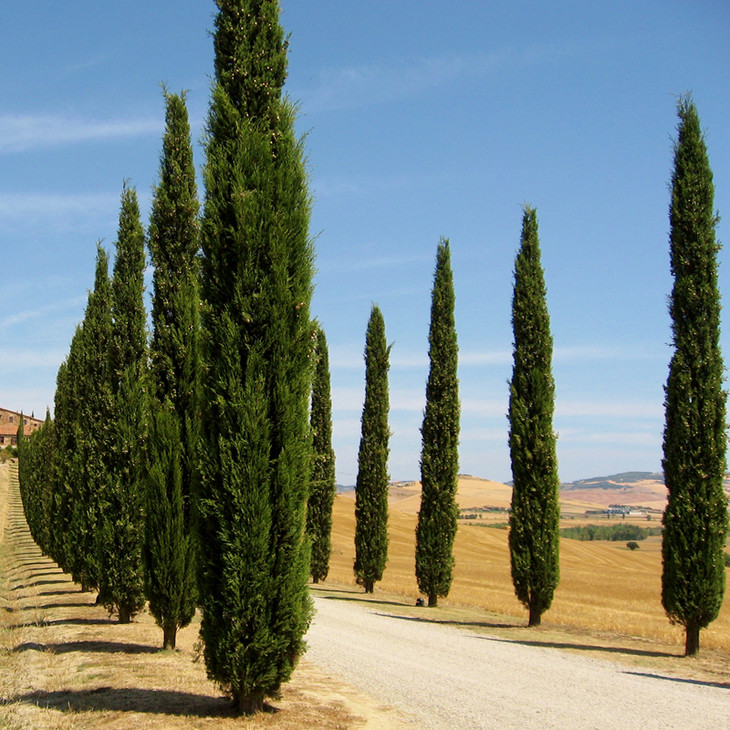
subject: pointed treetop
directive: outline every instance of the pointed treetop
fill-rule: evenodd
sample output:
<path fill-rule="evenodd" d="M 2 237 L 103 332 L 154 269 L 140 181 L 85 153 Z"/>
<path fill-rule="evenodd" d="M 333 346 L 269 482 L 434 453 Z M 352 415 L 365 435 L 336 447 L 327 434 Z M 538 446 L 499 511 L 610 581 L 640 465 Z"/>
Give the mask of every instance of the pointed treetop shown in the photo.
<path fill-rule="evenodd" d="M 286 78 L 287 63 L 286 50 L 288 44 L 279 21 L 279 0 L 217 0 L 219 12 L 215 20 L 214 47 L 215 51 L 215 76 L 217 81 L 241 114 L 253 119 L 265 117 L 265 112 L 280 95 Z"/>

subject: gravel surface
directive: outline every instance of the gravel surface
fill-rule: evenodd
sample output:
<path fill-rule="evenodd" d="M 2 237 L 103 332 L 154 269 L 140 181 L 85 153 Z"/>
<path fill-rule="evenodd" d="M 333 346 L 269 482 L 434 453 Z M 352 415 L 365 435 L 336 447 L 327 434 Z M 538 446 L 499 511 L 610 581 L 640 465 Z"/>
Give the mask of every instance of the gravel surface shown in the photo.
<path fill-rule="evenodd" d="M 371 608 L 348 597 L 314 597 L 317 613 L 307 636 L 307 659 L 381 702 L 398 708 L 412 722 L 420 728 L 595 728 L 603 730 L 632 728 L 730 728 L 730 689 L 710 683 L 683 680 L 554 649 L 528 646 L 432 623 L 386 615 L 381 607 Z"/>

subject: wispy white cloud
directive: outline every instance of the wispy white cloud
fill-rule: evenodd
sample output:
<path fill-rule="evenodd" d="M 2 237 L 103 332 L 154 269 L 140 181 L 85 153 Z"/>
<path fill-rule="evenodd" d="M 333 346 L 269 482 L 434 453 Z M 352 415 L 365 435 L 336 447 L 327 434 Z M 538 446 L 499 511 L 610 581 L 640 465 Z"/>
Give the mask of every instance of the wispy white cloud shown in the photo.
<path fill-rule="evenodd" d="M 365 368 L 363 350 L 363 345 L 357 344 L 348 344 L 331 346 L 329 352 L 330 366 L 331 370 L 360 370 L 364 373 Z M 412 369 L 426 369 L 428 365 L 428 357 L 426 352 L 421 353 L 415 352 L 400 352 L 394 346 L 389 359 L 391 370 Z"/>
<path fill-rule="evenodd" d="M 601 360 L 641 360 L 654 359 L 657 355 L 657 351 L 641 346 L 613 346 L 598 344 L 589 344 L 554 348 L 554 359 L 557 363 L 578 362 Z"/>
<path fill-rule="evenodd" d="M 660 446 L 662 441 L 661 432 L 641 431 L 615 431 L 607 432 L 579 431 L 575 429 L 560 429 L 558 443 L 574 444 L 579 443 L 591 444 L 622 445 L 633 447 Z"/>
<path fill-rule="evenodd" d="M 353 387 L 333 387 L 331 391 L 333 412 L 340 414 L 358 412 L 362 410 L 364 399 L 364 384 L 361 388 Z M 389 393 L 390 409 L 393 412 L 397 411 L 422 413 L 425 406 L 425 391 L 421 390 L 402 388 L 391 388 Z"/>
<path fill-rule="evenodd" d="M 0 380 L 9 373 L 18 372 L 23 372 L 29 369 L 34 369 L 57 368 L 66 357 L 67 352 L 59 349 L 14 349 L 9 357 L 5 358 L 0 366 Z"/>
<path fill-rule="evenodd" d="M 505 418 L 508 406 L 508 400 L 506 394 L 503 399 L 462 399 L 461 404 L 461 411 L 462 415 L 471 417 L 475 416 L 489 419 L 498 418 Z"/>
<path fill-rule="evenodd" d="M 350 257 L 343 259 L 331 259 L 318 262 L 318 268 L 322 271 L 328 273 L 338 273 L 370 271 L 383 269 L 390 270 L 401 267 L 424 263 L 432 260 L 432 257 L 422 256 L 394 256 L 366 257 L 362 258 Z"/>
<path fill-rule="evenodd" d="M 403 174 L 397 175 L 386 172 L 377 175 L 357 174 L 359 175 L 315 176 L 313 180 L 313 191 L 316 199 L 339 197 L 359 197 L 371 195 L 380 196 L 442 186 L 454 179 L 454 175 L 450 173 L 428 174 Z"/>
<path fill-rule="evenodd" d="M 511 350 L 497 350 L 493 351 L 476 351 L 472 352 L 464 351 L 460 351 L 459 356 L 459 366 L 499 365 L 511 364 L 512 360 L 512 354 Z"/>
<path fill-rule="evenodd" d="M 317 85 L 313 88 L 301 90 L 302 105 L 304 110 L 314 112 L 353 108 L 371 104 L 388 102 L 415 95 L 431 88 L 442 86 L 458 79 L 466 79 L 487 74 L 503 66 L 509 60 L 507 55 L 476 53 L 471 54 L 429 57 L 415 59 L 382 61 L 336 69 L 325 69 L 320 73 Z"/>
<path fill-rule="evenodd" d="M 73 193 L 69 194 L 43 193 L 0 193 L 0 219 L 9 220 L 60 216 L 98 214 L 100 210 L 106 212 L 119 206 L 119 194 L 101 193 Z"/>
<path fill-rule="evenodd" d="M 161 133 L 163 128 L 163 119 L 146 118 L 109 120 L 95 120 L 57 115 L 0 115 L 0 154 L 18 153 L 29 150 L 94 141 L 135 137 Z"/>
<path fill-rule="evenodd" d="M 58 302 L 54 302 L 37 308 L 24 310 L 19 312 L 13 313 L 0 319 L 0 331 L 6 330 L 29 321 L 50 315 L 57 315 L 72 308 L 77 308 L 86 301 L 86 296 L 78 296 Z"/>
<path fill-rule="evenodd" d="M 627 401 L 613 400 L 574 401 L 557 398 L 555 412 L 557 418 L 580 417 L 605 417 L 635 419 L 656 419 L 662 417 L 664 410 L 662 402 L 631 400 Z"/>
<path fill-rule="evenodd" d="M 657 357 L 656 351 L 638 346 L 616 346 L 592 345 L 558 347 L 554 349 L 554 363 L 559 364 L 568 364 L 595 361 L 616 360 L 629 361 L 653 359 Z M 511 365 L 513 361 L 513 351 L 509 350 L 477 351 L 459 351 L 459 367 L 467 367 L 489 365 Z"/>
<path fill-rule="evenodd" d="M 296 93 L 305 112 L 315 112 L 348 109 L 406 99 L 436 88 L 461 83 L 473 83 L 477 79 L 502 76 L 516 69 L 529 68 L 569 56 L 595 52 L 589 43 L 566 44 L 548 43 L 525 48 L 506 48 L 493 53 L 477 52 L 402 59 L 393 58 L 347 67 L 322 69 L 315 85 L 309 88 L 298 89 Z"/>
<path fill-rule="evenodd" d="M 425 407 L 425 391 L 412 389 L 396 389 L 390 391 L 390 408 L 392 412 L 398 411 L 422 414 Z"/>
<path fill-rule="evenodd" d="M 503 428 L 489 427 L 469 427 L 461 429 L 459 440 L 461 444 L 485 442 L 496 442 L 506 446 L 508 437 L 508 427 L 505 420 L 505 425 Z"/>

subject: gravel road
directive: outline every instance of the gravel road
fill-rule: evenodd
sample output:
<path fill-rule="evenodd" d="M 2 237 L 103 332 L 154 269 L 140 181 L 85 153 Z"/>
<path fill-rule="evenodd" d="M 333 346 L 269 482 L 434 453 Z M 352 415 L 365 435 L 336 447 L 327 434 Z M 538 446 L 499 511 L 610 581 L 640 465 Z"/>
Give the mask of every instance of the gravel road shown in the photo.
<path fill-rule="evenodd" d="M 371 608 L 349 598 L 315 596 L 317 613 L 307 636 L 307 659 L 379 701 L 398 708 L 417 728 L 549 728 L 646 729 L 655 728 L 730 728 L 730 688 L 722 686 L 662 676 L 605 660 L 593 659 L 555 649 L 527 646 L 446 626 L 386 615 L 381 607 Z"/>

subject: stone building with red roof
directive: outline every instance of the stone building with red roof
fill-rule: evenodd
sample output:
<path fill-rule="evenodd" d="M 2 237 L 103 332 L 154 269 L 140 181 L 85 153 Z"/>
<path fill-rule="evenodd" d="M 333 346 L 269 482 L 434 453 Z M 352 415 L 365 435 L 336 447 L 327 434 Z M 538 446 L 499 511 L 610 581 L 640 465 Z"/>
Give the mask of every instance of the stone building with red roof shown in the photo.
<path fill-rule="evenodd" d="M 21 417 L 21 413 L 6 409 L 0 407 L 0 448 L 17 444 L 17 432 Z M 29 435 L 36 431 L 43 424 L 42 420 L 23 414 L 24 426 L 24 435 Z"/>

